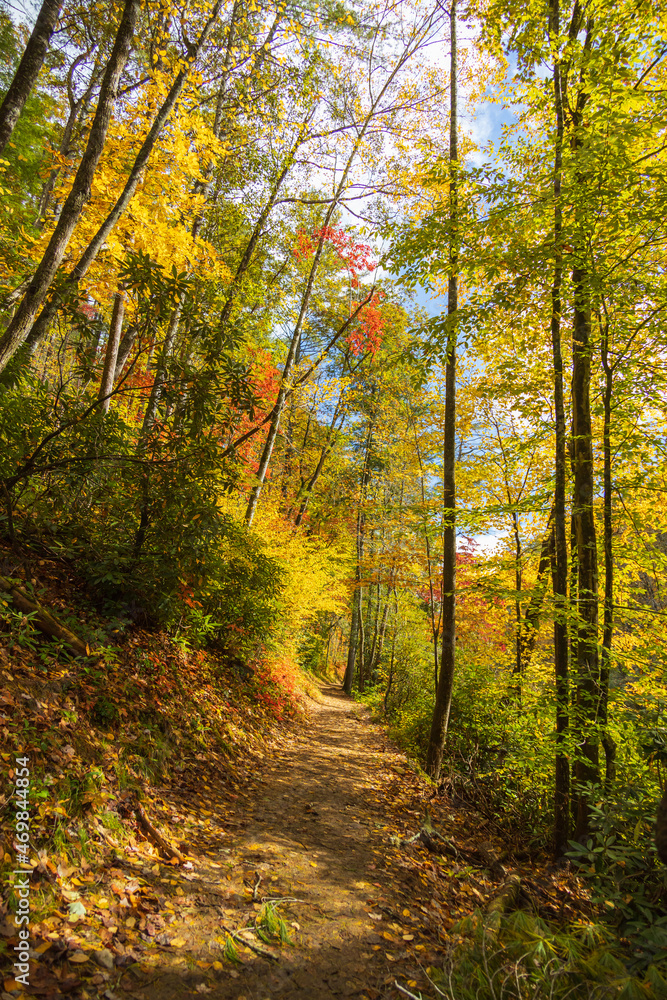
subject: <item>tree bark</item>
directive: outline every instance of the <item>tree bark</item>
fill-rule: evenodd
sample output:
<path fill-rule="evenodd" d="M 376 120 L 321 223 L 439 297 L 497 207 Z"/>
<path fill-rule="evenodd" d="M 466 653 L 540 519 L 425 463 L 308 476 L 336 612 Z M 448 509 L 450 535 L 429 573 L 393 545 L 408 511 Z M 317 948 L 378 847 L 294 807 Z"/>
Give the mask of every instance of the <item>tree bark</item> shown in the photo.
<path fill-rule="evenodd" d="M 438 612 L 438 618 L 436 623 L 435 604 L 435 598 L 433 582 L 433 562 L 429 534 L 429 526 L 426 509 L 425 476 L 421 452 L 418 439 L 416 425 L 413 418 L 413 428 L 415 439 L 415 445 L 420 471 L 420 488 L 423 510 L 423 522 L 429 584 L 429 598 L 430 602 L 429 613 L 433 647 L 434 665 L 434 691 L 437 696 L 439 669 L 439 644 L 442 609 Z"/>
<path fill-rule="evenodd" d="M 103 413 L 108 413 L 110 402 L 110 396 L 113 390 L 113 386 L 124 315 L 124 292 L 120 290 L 115 293 L 111 319 L 109 329 L 104 368 L 99 391 L 99 398 Z"/>
<path fill-rule="evenodd" d="M 311 497 L 325 464 L 327 458 L 335 446 L 338 439 L 337 431 L 341 430 L 345 418 L 345 414 L 340 415 L 340 422 L 336 428 L 336 422 L 339 416 L 338 407 L 327 430 L 327 436 L 315 469 L 307 483 L 302 488 L 302 497 L 295 521 L 295 526 L 300 526 L 306 513 Z"/>
<path fill-rule="evenodd" d="M 590 353 L 591 319 L 588 291 L 588 277 L 585 267 L 577 266 L 573 272 L 575 301 L 573 331 L 573 369 L 572 384 L 575 473 L 573 506 L 577 551 L 578 579 L 577 609 L 576 718 L 579 753 L 574 772 L 578 783 L 575 838 L 587 835 L 589 824 L 588 796 L 582 785 L 599 781 L 597 718 L 600 690 L 598 654 L 598 591 L 597 546 L 593 504 L 595 484 L 594 480 L 590 396 L 591 357 Z"/>
<path fill-rule="evenodd" d="M 361 521 L 362 513 L 360 509 L 357 516 L 357 555 L 355 573 L 355 588 L 353 596 L 353 601 L 347 662 L 343 688 L 347 695 L 351 695 L 354 679 L 358 645 L 362 600 L 361 571 L 361 561 L 363 557 L 363 533 Z"/>
<path fill-rule="evenodd" d="M 570 830 L 569 814 L 570 784 L 569 758 L 567 752 L 567 737 L 569 726 L 569 646 L 567 616 L 568 563 L 566 524 L 566 503 L 567 457 L 561 331 L 563 259 L 562 178 L 562 160 L 564 128 L 560 56 L 556 56 L 553 77 L 554 106 L 556 122 L 553 189 L 554 203 L 554 266 L 551 296 L 551 332 L 554 381 L 555 442 L 554 537 L 554 570 L 552 580 L 555 610 L 554 625 L 554 660 L 556 699 L 556 745 L 554 813 L 554 847 L 556 856 L 561 856 L 566 849 Z M 552 0 L 549 24 L 550 32 L 559 45 L 560 21 L 559 0 Z"/>
<path fill-rule="evenodd" d="M 371 664 L 371 679 L 378 669 L 381 661 L 384 646 L 389 608 L 389 589 L 388 587 L 387 599 L 383 609 L 377 644 Z"/>
<path fill-rule="evenodd" d="M 197 43 L 193 46 L 187 67 L 179 72 L 152 125 L 150 130 L 135 159 L 123 191 L 79 260 L 68 276 L 67 285 L 76 285 L 86 274 L 109 235 L 126 210 L 135 192 L 153 148 L 176 103 L 189 72 L 192 63 L 196 58 L 209 34 L 218 15 L 222 2 L 216 4 L 204 27 Z M 26 339 L 27 359 L 47 331 L 58 307 L 58 300 L 54 297 L 45 305 L 29 333 Z M 200 216 L 195 222 L 193 229 L 196 237 L 202 220 Z M 216 114 L 216 129 L 220 127 Z"/>
<path fill-rule="evenodd" d="M 34 615 L 33 621 L 35 626 L 45 634 L 64 643 L 78 656 L 90 656 L 91 652 L 88 646 L 74 634 L 20 588 L 13 585 L 11 581 L 0 575 L 0 588 L 10 595 L 15 606 L 26 615 Z"/>
<path fill-rule="evenodd" d="M 116 363 L 114 374 L 114 383 L 118 380 L 129 357 L 137 335 L 138 329 L 135 323 L 133 323 L 127 327 L 120 343 Z"/>
<path fill-rule="evenodd" d="M 614 621 L 614 586 L 611 445 L 611 423 L 614 370 L 609 360 L 609 331 L 607 321 L 601 329 L 601 359 L 605 378 L 603 396 L 604 419 L 603 424 L 603 474 L 604 516 L 603 539 L 605 577 L 603 635 L 600 651 L 600 686 L 598 716 L 605 759 L 605 791 L 609 793 L 616 775 L 616 745 L 608 730 L 608 711 L 609 681 Z"/>
<path fill-rule="evenodd" d="M 451 707 L 455 665 L 456 629 L 455 591 L 456 579 L 456 540 L 455 443 L 456 421 L 455 393 L 456 383 L 456 321 L 458 305 L 458 232 L 457 64 L 456 0 L 452 0 L 450 11 L 450 37 L 451 41 L 450 68 L 451 109 L 450 114 L 450 185 L 449 200 L 450 222 L 450 270 L 448 284 L 448 340 L 445 373 L 445 392 L 443 483 L 444 500 L 443 511 L 442 655 L 425 769 L 435 780 L 439 778 Z"/>
<path fill-rule="evenodd" d="M 523 645 L 522 640 L 523 627 L 522 622 L 521 596 L 522 590 L 522 568 L 523 556 L 521 539 L 519 529 L 519 520 L 517 512 L 513 509 L 512 514 L 513 531 L 515 546 L 515 656 L 515 666 L 514 671 L 516 682 L 516 694 L 518 703 L 521 704 L 522 690 L 522 682 L 524 667 L 522 660 Z"/>
<path fill-rule="evenodd" d="M 2 155 L 42 67 L 57 21 L 63 0 L 44 0 L 14 77 L 0 107 L 0 155 Z"/>
<path fill-rule="evenodd" d="M 167 364 L 173 350 L 182 310 L 182 300 L 179 300 L 174 307 L 155 372 L 155 376 L 149 399 L 144 416 L 140 437 L 139 451 L 143 448 L 157 416 L 158 408 L 166 376 Z"/>
<path fill-rule="evenodd" d="M 55 276 L 84 208 L 90 197 L 91 187 L 95 172 L 104 148 L 121 77 L 129 56 L 139 8 L 139 0 L 126 0 L 112 51 L 104 74 L 97 105 L 86 148 L 75 177 L 72 188 L 65 202 L 54 232 L 20 305 L 0 340 L 0 372 L 4 369 L 16 350 L 22 345 Z"/>
<path fill-rule="evenodd" d="M 552 509 L 547 527 L 547 532 L 542 540 L 535 586 L 522 619 L 519 636 L 519 656 L 524 675 L 530 664 L 538 633 L 545 593 L 547 588 L 549 571 L 554 553 L 554 542 L 553 509 Z"/>
<path fill-rule="evenodd" d="M 78 100 L 74 100 L 72 93 L 72 80 L 74 69 L 90 55 L 90 50 L 76 58 L 70 67 L 68 75 L 68 91 L 70 95 L 70 113 L 64 127 L 59 147 L 60 154 L 66 158 L 69 154 L 69 148 L 75 126 L 85 115 L 89 106 L 99 74 L 99 69 L 97 61 L 91 72 L 87 88 Z M 43 225 L 55 184 L 61 170 L 60 166 L 56 166 L 51 171 L 43 186 L 39 204 L 36 215 L 36 224 L 40 229 Z"/>
<path fill-rule="evenodd" d="M 356 559 L 355 582 L 347 664 L 343 687 L 347 694 L 351 695 L 354 678 L 359 634 L 362 612 L 362 566 L 364 554 L 364 534 L 365 514 L 364 507 L 367 487 L 370 477 L 370 467 L 369 463 L 374 423 L 371 417 L 368 429 L 365 446 L 364 463 L 361 479 L 360 497 L 356 521 Z"/>
<path fill-rule="evenodd" d="M 575 839 L 581 839 L 587 835 L 589 828 L 589 797 L 585 786 L 599 781 L 599 752 L 598 718 L 600 687 L 598 644 L 598 583 L 597 544 L 593 502 L 595 489 L 590 397 L 591 357 L 591 310 L 588 267 L 586 260 L 586 244 L 585 221 L 577 218 L 575 240 L 576 260 L 572 275 L 574 298 L 572 384 L 574 467 L 573 513 L 577 552 L 577 645 L 575 707 L 577 730 L 578 756 L 575 766 L 577 785 Z M 581 85 L 572 117 L 573 125 L 572 147 L 575 159 L 576 197 L 585 199 L 585 163 L 578 164 L 584 148 L 583 113 L 588 97 L 586 88 Z M 583 53 L 590 51 L 594 24 L 588 21 Z M 582 83 L 585 75 L 582 69 Z"/>
<path fill-rule="evenodd" d="M 360 596 L 359 629 L 358 656 L 358 688 L 359 692 L 363 693 L 365 689 L 365 662 L 366 630 L 363 612 L 363 603 Z M 370 599 L 370 585 L 368 589 Z"/>

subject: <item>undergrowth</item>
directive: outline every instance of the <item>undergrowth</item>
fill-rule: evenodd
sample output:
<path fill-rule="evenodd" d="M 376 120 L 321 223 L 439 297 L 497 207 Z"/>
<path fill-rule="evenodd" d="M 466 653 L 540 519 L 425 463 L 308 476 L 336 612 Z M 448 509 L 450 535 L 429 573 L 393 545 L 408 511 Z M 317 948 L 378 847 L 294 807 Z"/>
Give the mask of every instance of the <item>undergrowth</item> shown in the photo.
<path fill-rule="evenodd" d="M 667 994 L 664 964 L 653 963 L 637 973 L 630 972 L 615 952 L 615 939 L 607 925 L 581 922 L 564 931 L 553 929 L 539 918 L 524 912 L 484 914 L 478 911 L 454 927 L 452 932 L 453 944 L 442 968 L 430 970 L 433 990 L 432 996 L 449 1000 L 604 1000 L 662 1000 Z"/>

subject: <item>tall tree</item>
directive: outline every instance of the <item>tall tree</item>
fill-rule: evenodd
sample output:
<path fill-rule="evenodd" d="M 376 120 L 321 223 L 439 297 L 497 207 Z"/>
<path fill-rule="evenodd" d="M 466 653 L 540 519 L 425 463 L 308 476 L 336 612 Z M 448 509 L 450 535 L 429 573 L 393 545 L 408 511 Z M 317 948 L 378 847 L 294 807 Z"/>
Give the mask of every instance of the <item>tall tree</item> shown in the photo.
<path fill-rule="evenodd" d="M 0 157 L 8 142 L 45 59 L 58 18 L 63 0 L 43 0 L 39 13 L 14 77 L 0 106 Z"/>
<path fill-rule="evenodd" d="M 94 175 L 103 152 L 122 74 L 130 55 L 139 8 L 139 0 L 126 0 L 100 89 L 96 110 L 85 150 L 69 193 L 65 201 L 56 226 L 41 260 L 17 310 L 0 340 L 0 372 L 5 367 L 17 349 L 22 345 L 43 302 L 64 256 L 71 238 L 90 195 Z"/>
<path fill-rule="evenodd" d="M 452 0 L 450 11 L 450 130 L 449 153 L 449 269 L 447 315 L 448 319 L 445 373 L 445 400 L 443 466 L 443 565 L 442 588 L 442 653 L 426 763 L 428 773 L 435 779 L 439 778 L 451 707 L 455 667 L 456 645 L 456 450 L 455 445 L 456 423 L 456 357 L 458 294 L 458 198 L 459 182 L 457 82 L 457 41 L 456 0 Z"/>
<path fill-rule="evenodd" d="M 551 334 L 553 362 L 555 434 L 554 535 L 554 560 L 553 587 L 555 607 L 554 626 L 554 659 L 556 698 L 556 739 L 554 829 L 554 848 L 557 855 L 564 854 L 569 834 L 569 761 L 566 744 L 566 737 L 569 725 L 569 649 L 567 613 L 568 561 L 566 526 L 567 451 L 561 331 L 563 252 L 562 164 L 564 135 L 563 100 L 560 55 L 560 17 L 559 0 L 552 0 L 547 32 L 556 50 L 552 80 L 555 123 L 553 181 L 553 248 L 554 257 L 551 296 Z"/>
<path fill-rule="evenodd" d="M 590 273 L 587 258 L 588 240 L 584 220 L 588 213 L 583 204 L 588 190 L 586 146 L 587 139 L 584 112 L 588 100 L 586 56 L 590 53 L 595 28 L 590 18 L 585 25 L 584 54 L 580 85 L 571 103 L 572 131 L 571 136 L 575 189 L 575 255 L 572 276 L 574 301 L 573 316 L 572 387 L 574 483 L 573 514 L 577 553 L 577 654 L 575 695 L 579 749 L 575 767 L 577 785 L 575 836 L 579 838 L 587 834 L 589 826 L 589 793 L 586 786 L 599 780 L 597 717 L 599 704 L 598 607 L 598 577 L 597 542 L 594 508 L 595 486 L 590 391 L 592 338 Z M 571 37 L 576 37 L 582 29 L 583 13 L 575 2 L 570 31 Z"/>

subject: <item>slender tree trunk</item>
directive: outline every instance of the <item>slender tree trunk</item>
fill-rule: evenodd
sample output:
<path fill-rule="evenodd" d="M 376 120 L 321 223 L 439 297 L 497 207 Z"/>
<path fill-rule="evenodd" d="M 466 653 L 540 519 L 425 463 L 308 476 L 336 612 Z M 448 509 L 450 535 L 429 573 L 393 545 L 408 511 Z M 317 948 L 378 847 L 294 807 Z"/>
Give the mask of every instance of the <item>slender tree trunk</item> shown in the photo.
<path fill-rule="evenodd" d="M 120 290 L 115 293 L 111 319 L 109 328 L 104 367 L 99 391 L 100 407 L 104 413 L 108 413 L 110 402 L 110 396 L 113 390 L 114 379 L 125 308 L 124 292 Z"/>
<path fill-rule="evenodd" d="M 138 330 L 138 327 L 133 323 L 127 327 L 120 343 L 114 373 L 114 383 L 118 380 L 127 362 L 135 342 Z"/>
<path fill-rule="evenodd" d="M 590 397 L 591 357 L 591 312 L 589 267 L 587 261 L 588 223 L 582 206 L 585 202 L 588 164 L 585 149 L 584 112 L 589 96 L 586 61 L 582 61 L 576 98 L 568 97 L 572 125 L 571 144 L 575 170 L 573 190 L 575 217 L 572 239 L 575 261 L 572 273 L 574 303 L 572 341 L 572 395 L 573 429 L 572 454 L 574 481 L 572 517 L 576 550 L 576 658 L 570 660 L 576 668 L 573 714 L 577 752 L 574 773 L 577 784 L 575 808 L 575 838 L 580 840 L 587 835 L 589 827 L 589 794 L 586 786 L 599 782 L 599 741 L 598 718 L 600 687 L 598 644 L 598 585 L 597 544 L 593 502 L 595 489 Z M 575 0 L 569 32 L 570 40 L 577 37 L 585 14 Z M 589 18 L 582 50 L 583 60 L 590 53 L 595 23 Z"/>
<path fill-rule="evenodd" d="M 68 276 L 67 285 L 76 285 L 83 279 L 112 231 L 126 210 L 135 192 L 151 153 L 162 129 L 168 120 L 176 104 L 193 62 L 201 50 L 212 29 L 222 5 L 222 1 L 215 4 L 189 59 L 188 66 L 180 70 L 151 127 L 134 161 L 123 191 L 77 263 Z M 26 339 L 26 362 L 36 346 L 46 333 L 58 308 L 58 298 L 54 296 L 43 308 Z M 195 222 L 193 229 L 196 237 L 202 222 L 201 216 Z M 258 235 L 254 233 L 250 243 L 256 242 Z M 216 116 L 216 127 L 220 126 Z M 287 171 L 281 177 L 281 183 Z M 231 300 L 228 307 L 231 311 Z"/>
<path fill-rule="evenodd" d="M 377 644 L 371 664 L 371 680 L 379 667 L 383 653 L 389 609 L 389 593 L 387 593 L 387 598 L 382 611 L 382 617 Z"/>
<path fill-rule="evenodd" d="M 62 0 L 44 0 L 14 77 L 0 107 L 0 156 L 10 138 L 27 99 L 35 83 L 44 61 L 62 4 Z"/>
<path fill-rule="evenodd" d="M 426 761 L 426 770 L 435 780 L 439 778 L 451 707 L 455 665 L 456 629 L 455 596 L 456 574 L 456 542 L 455 443 L 456 421 L 455 393 L 456 383 L 456 324 L 458 304 L 458 158 L 457 135 L 457 65 L 456 0 L 451 0 L 450 17 L 451 54 L 450 59 L 450 190 L 450 270 L 448 284 L 448 340 L 445 373 L 446 396 L 445 401 L 443 478 L 444 495 L 442 617 L 442 656 Z"/>
<path fill-rule="evenodd" d="M 152 389 L 144 416 L 140 438 L 140 448 L 145 446 L 146 440 L 155 422 L 167 371 L 167 365 L 173 349 L 180 320 L 182 303 L 180 299 L 174 307 L 156 369 Z"/>
<path fill-rule="evenodd" d="M 59 147 L 60 154 L 64 157 L 69 156 L 69 148 L 75 126 L 85 115 L 88 109 L 99 74 L 99 67 L 96 61 L 91 73 L 88 85 L 84 93 L 78 100 L 74 101 L 70 98 L 70 112 L 64 128 Z M 55 185 L 61 170 L 60 166 L 56 166 L 51 171 L 43 186 L 36 215 L 36 223 L 40 229 L 43 226 Z M 71 65 L 68 76 L 68 90 L 71 90 L 71 82 L 74 72 L 79 64 L 91 53 L 89 51 L 79 56 Z"/>
<path fill-rule="evenodd" d="M 362 614 L 362 589 L 361 580 L 363 552 L 363 515 L 360 507 L 357 516 L 357 524 L 356 537 L 357 553 L 355 575 L 355 589 L 354 589 L 347 663 L 343 686 L 345 693 L 351 695 L 353 685 L 359 640 L 359 636 Z"/>
<path fill-rule="evenodd" d="M 326 441 L 323 447 L 316 467 L 310 478 L 304 486 L 302 492 L 302 497 L 295 522 L 295 526 L 299 526 L 302 522 L 306 512 L 315 487 L 323 470 L 327 458 L 335 446 L 338 438 L 336 431 L 340 431 L 343 424 L 345 415 L 340 415 L 340 423 L 336 429 L 335 423 L 339 416 L 337 409 L 331 423 L 328 428 Z"/>
<path fill-rule="evenodd" d="M 384 714 L 387 715 L 388 701 L 392 686 L 394 677 L 395 656 L 397 627 L 395 622 L 392 634 L 392 645 L 390 659 L 389 672 L 386 690 L 383 701 Z M 397 612 L 397 602 L 396 593 L 394 590 L 396 609 Z"/>
<path fill-rule="evenodd" d="M 536 582 L 522 621 L 519 639 L 520 645 L 520 660 L 524 675 L 530 664 L 536 641 L 539 628 L 544 598 L 548 583 L 549 570 L 553 560 L 555 543 L 552 508 L 547 527 L 547 532 L 542 540 Z"/>
<path fill-rule="evenodd" d="M 370 684 L 371 681 L 371 673 L 376 651 L 379 633 L 380 619 L 380 583 L 378 579 L 374 588 L 369 587 L 369 603 L 368 614 L 369 630 L 371 627 L 371 618 L 373 619 L 372 624 L 372 641 L 368 650 L 366 659 L 367 667 L 366 672 Z M 375 589 L 375 601 L 371 599 L 372 589 Z"/>
<path fill-rule="evenodd" d="M 578 785 L 577 795 L 576 838 L 587 835 L 589 823 L 588 796 L 581 785 L 599 780 L 597 718 L 600 693 L 598 653 L 598 585 L 596 532 L 593 505 L 595 485 L 594 479 L 590 395 L 591 351 L 591 319 L 587 271 L 582 264 L 573 270 L 575 303 L 573 329 L 573 365 L 572 390 L 574 425 L 574 449 L 575 471 L 573 511 L 577 546 L 578 584 L 577 606 L 578 614 L 576 701 L 579 753 L 575 768 Z"/>
<path fill-rule="evenodd" d="M 291 372 L 295 352 L 300 342 L 301 331 L 310 300 L 314 282 L 322 252 L 325 231 L 338 208 L 347 186 L 350 172 L 357 157 L 382 99 L 387 89 L 407 60 L 412 50 L 408 45 L 379 89 L 355 137 L 354 144 L 336 187 L 330 204 L 323 220 L 312 266 L 302 299 L 298 318 L 292 338 L 277 400 L 274 406 L 271 423 L 257 473 L 257 482 L 251 493 L 245 516 L 245 523 L 250 526 L 254 518 L 258 500 L 261 493 L 271 457 L 281 418 L 287 391 L 286 380 Z"/>
<path fill-rule="evenodd" d="M 93 178 L 104 148 L 121 77 L 129 56 L 139 8 L 139 0 L 126 0 L 122 16 L 101 86 L 97 107 L 86 147 L 72 186 L 48 245 L 19 307 L 0 340 L 0 372 L 4 369 L 16 350 L 22 345 L 53 280 L 86 204 L 89 200 Z"/>
<path fill-rule="evenodd" d="M 521 603 L 522 581 L 522 561 L 523 557 L 521 539 L 519 531 L 519 523 L 517 511 L 513 509 L 512 514 L 514 540 L 515 544 L 515 630 L 515 687 L 517 702 L 521 704 L 522 690 L 522 684 L 524 665 L 522 661 L 522 614 Z"/>
<path fill-rule="evenodd" d="M 555 611 L 554 624 L 554 658 L 556 701 L 556 742 L 554 820 L 554 847 L 556 856 L 561 856 L 566 849 L 570 830 L 570 771 L 567 743 L 569 724 L 569 647 L 567 615 L 568 563 L 566 524 L 566 503 L 567 457 L 561 331 L 563 259 L 562 180 L 562 159 L 564 132 L 560 57 L 557 53 L 554 66 L 553 79 L 554 106 L 556 122 L 553 189 L 554 201 L 554 269 L 551 296 L 551 332 L 554 378 L 555 445 L 554 533 L 555 559 L 553 586 Z M 559 0 L 551 0 L 549 30 L 559 46 L 560 21 Z"/>
<path fill-rule="evenodd" d="M 369 424 L 365 445 L 364 463 L 361 479 L 359 504 L 357 512 L 356 525 L 356 560 L 355 581 L 347 664 L 343 687 L 348 696 L 352 692 L 362 612 L 362 566 L 364 555 L 364 545 L 365 503 L 367 487 L 370 477 L 370 456 L 374 423 L 371 417 Z"/>
<path fill-rule="evenodd" d="M 359 631 L 358 666 L 358 689 L 362 694 L 365 690 L 365 682 L 366 678 L 365 667 L 366 626 L 364 620 L 362 600 L 360 598 Z M 368 589 L 370 599 L 371 586 Z"/>
<path fill-rule="evenodd" d="M 429 585 L 429 615 L 432 637 L 434 661 L 434 690 L 437 696 L 439 669 L 439 642 L 442 610 L 440 611 L 436 622 L 434 585 L 433 581 L 433 565 L 429 534 L 429 527 L 426 510 L 425 477 L 421 453 L 418 440 L 416 426 L 413 419 L 413 427 L 415 438 L 415 445 L 420 471 L 420 489 L 424 515 L 423 521 Z"/>
<path fill-rule="evenodd" d="M 600 672 L 600 690 L 598 716 L 605 759 L 605 791 L 609 794 L 616 775 L 616 745 L 608 730 L 608 712 L 609 680 L 614 619 L 614 574 L 613 551 L 612 488 L 611 457 L 611 420 L 613 385 L 613 369 L 609 361 L 608 321 L 601 330 L 602 334 L 602 365 L 605 377 L 603 397 L 604 417 L 603 438 L 604 535 L 603 539 L 605 578 L 603 637 L 600 652 L 601 657 Z"/>
<path fill-rule="evenodd" d="M 280 424 L 289 386 L 289 379 L 299 349 L 302 329 L 309 305 L 323 247 L 324 238 L 323 231 L 330 221 L 337 200 L 333 202 L 326 215 L 301 302 L 299 314 L 295 325 L 286 361 L 284 366 L 277 398 L 273 408 L 273 413 L 256 476 L 257 481 L 251 492 L 245 515 L 245 522 L 248 526 L 252 524 L 269 465 Z M 342 194 L 342 189 L 339 185 L 338 197 Z"/>

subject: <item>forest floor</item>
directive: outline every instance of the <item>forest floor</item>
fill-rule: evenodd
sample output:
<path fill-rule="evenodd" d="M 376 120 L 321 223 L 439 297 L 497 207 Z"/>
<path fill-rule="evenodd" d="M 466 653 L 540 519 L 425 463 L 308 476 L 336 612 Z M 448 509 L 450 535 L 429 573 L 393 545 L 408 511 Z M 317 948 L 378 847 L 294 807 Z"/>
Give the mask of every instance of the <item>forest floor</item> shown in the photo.
<path fill-rule="evenodd" d="M 303 678 L 298 707 L 286 718 L 278 684 L 259 678 L 241 682 L 197 654 L 180 654 L 163 636 L 130 631 L 112 669 L 69 661 L 58 664 L 37 645 L 0 650 L 0 752 L 10 783 L 1 801 L 0 854 L 4 898 L 0 898 L 0 1000 L 68 996 L 75 1000 L 167 1000 L 206 995 L 218 1000 L 393 1000 L 410 995 L 435 1000 L 440 995 L 432 982 L 464 937 L 460 921 L 495 904 L 509 880 L 520 879 L 523 905 L 556 922 L 571 920 L 579 911 L 575 877 L 501 832 L 493 809 L 450 787 L 441 795 L 388 739 L 386 728 L 336 686 Z M 26 754 L 31 770 L 30 984 L 14 980 L 14 949 L 18 942 L 14 920 L 11 785 L 15 754 Z M 63 614 L 70 596 L 52 591 L 49 602 Z M 415 839 L 432 822 L 441 840 Z M 86 612 L 76 609 L 79 628 Z"/>
<path fill-rule="evenodd" d="M 213 789 L 207 809 L 219 816 L 221 838 L 213 843 L 205 836 L 188 848 L 196 859 L 193 871 L 173 880 L 172 913 L 164 946 L 122 977 L 113 990 L 140 1000 L 167 1000 L 204 994 L 227 1000 L 331 1000 L 338 997 L 367 998 L 406 996 L 395 987 L 396 981 L 409 989 L 427 986 L 425 968 L 442 958 L 443 917 L 441 906 L 418 880 L 419 871 L 389 839 L 397 823 L 391 807 L 406 807 L 405 796 L 426 791 L 363 708 L 344 696 L 338 687 L 323 687 L 320 701 L 311 700 L 308 718 L 270 741 L 264 764 L 230 816 L 228 802 L 218 803 Z M 233 933 L 239 949 L 238 961 L 215 968 L 227 930 Z M 272 945 L 266 903 L 283 920 L 290 942 Z M 413 832 L 420 827 L 421 815 L 413 815 Z"/>

